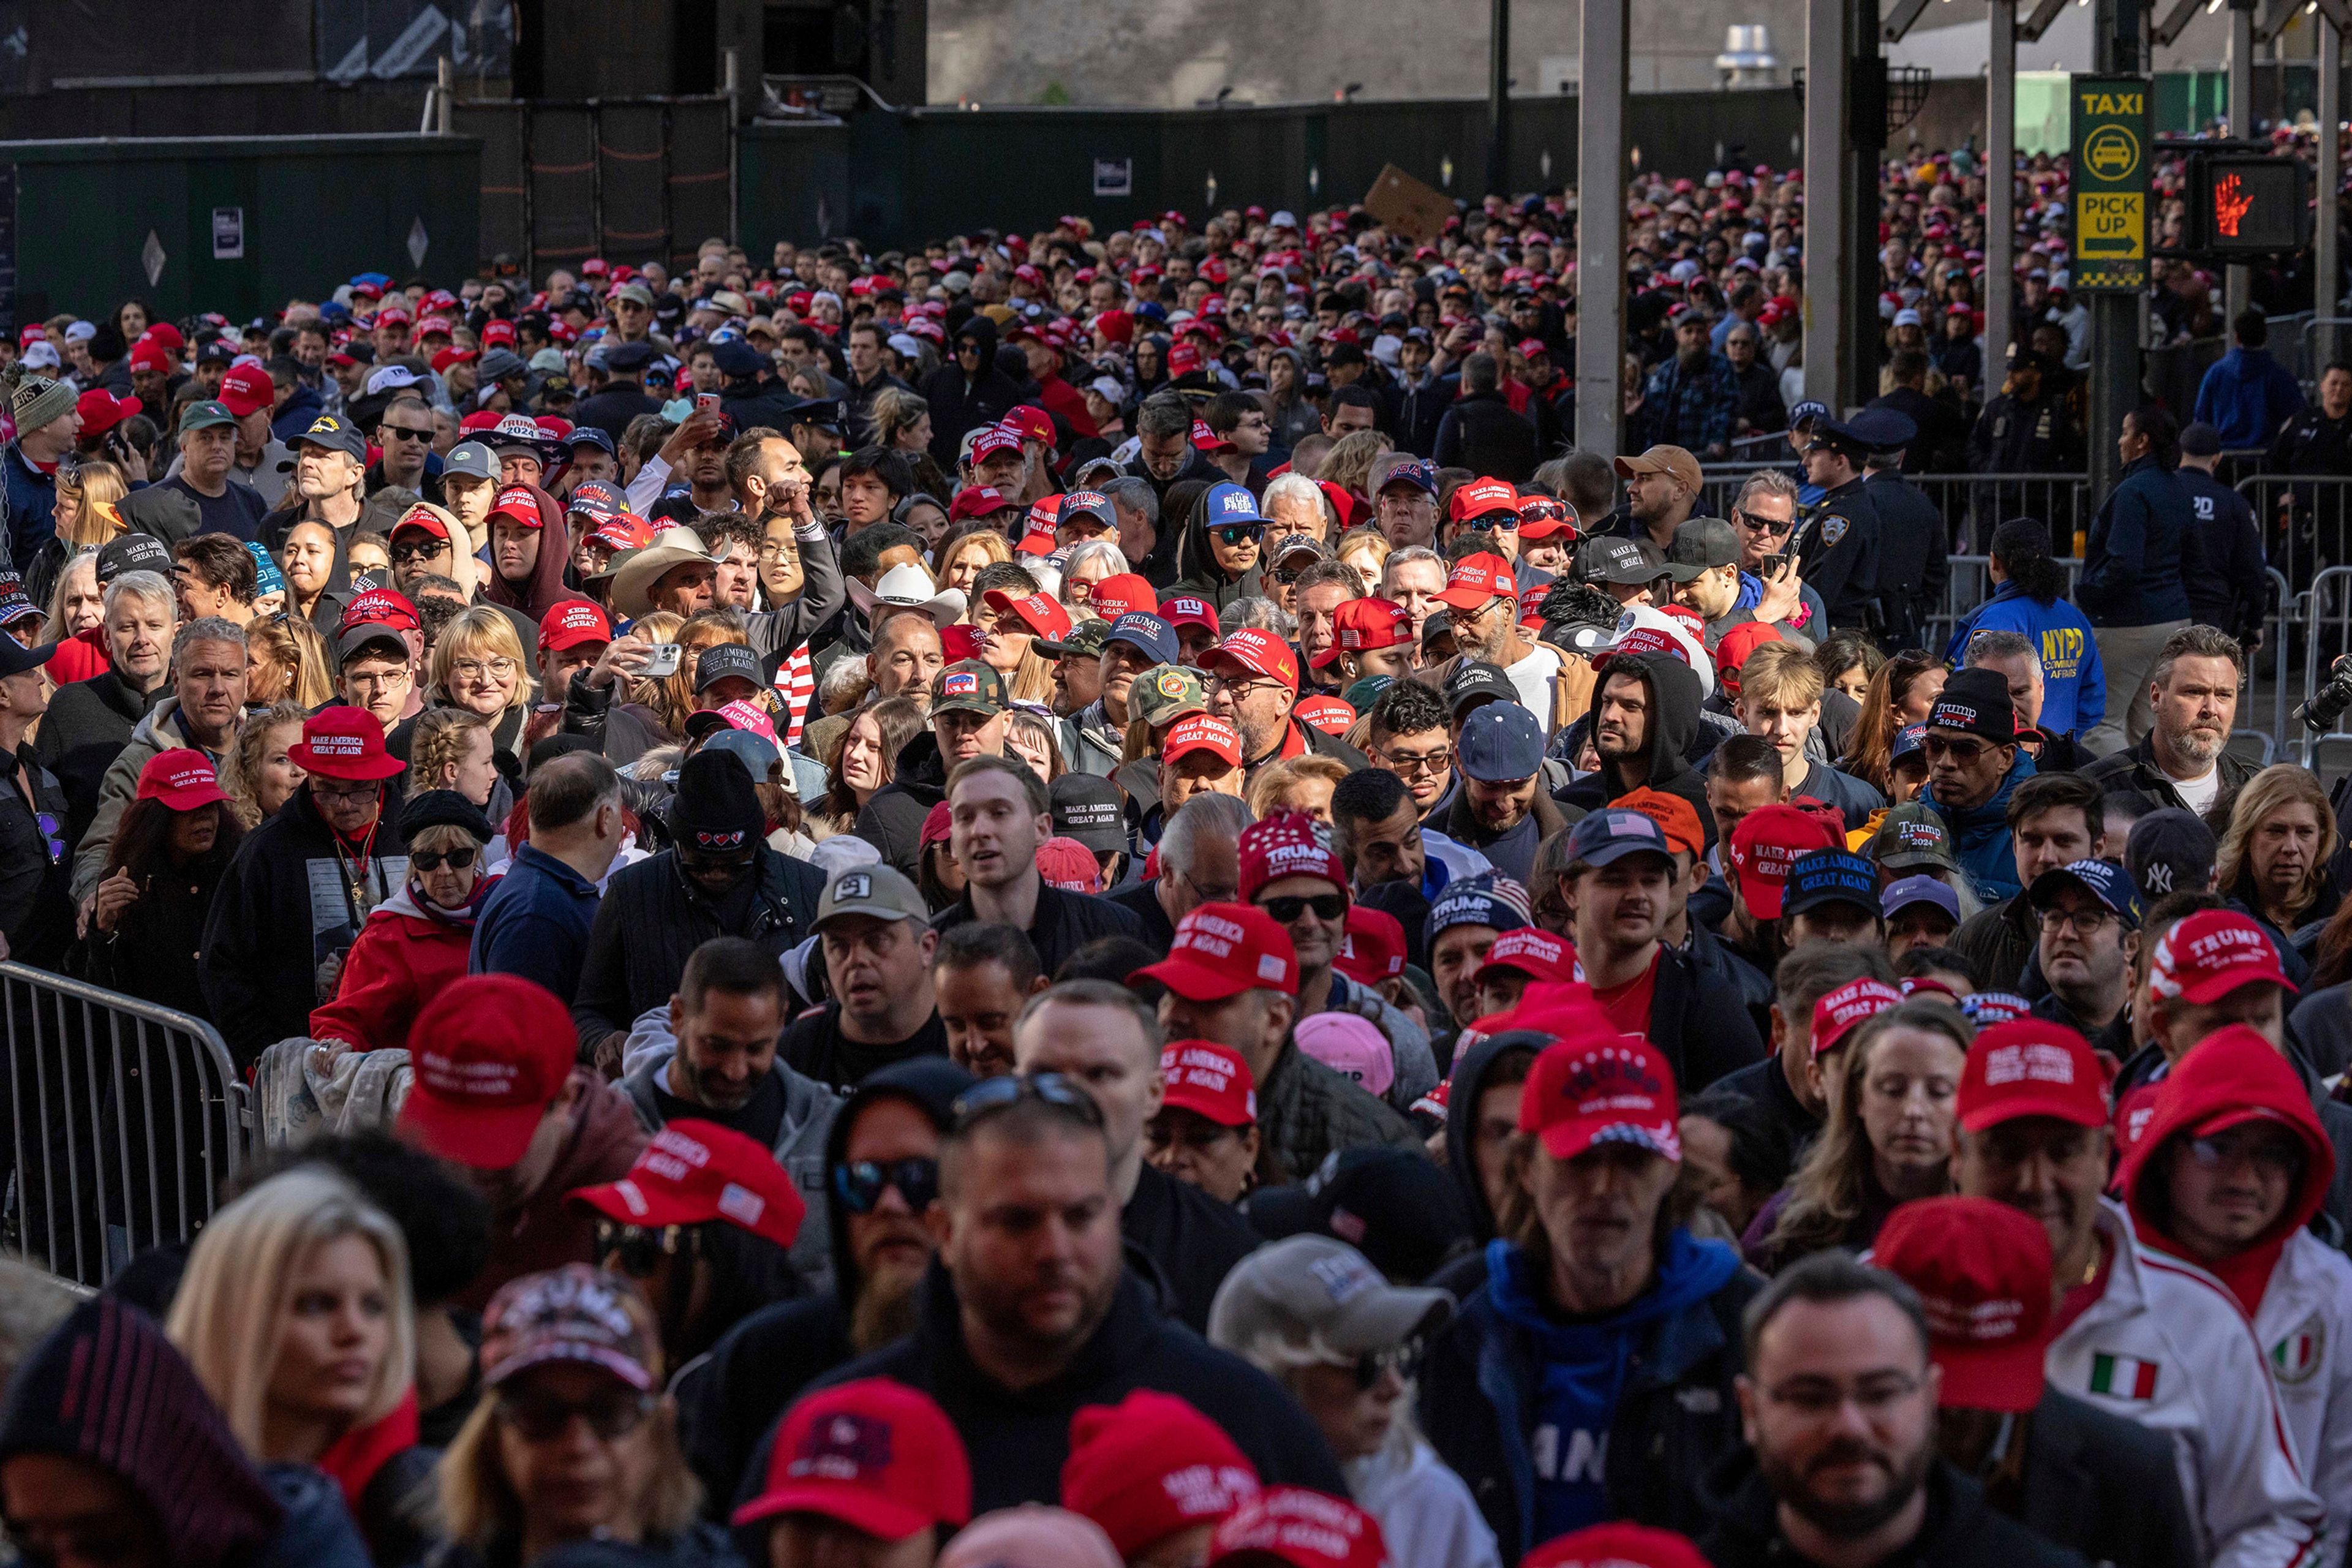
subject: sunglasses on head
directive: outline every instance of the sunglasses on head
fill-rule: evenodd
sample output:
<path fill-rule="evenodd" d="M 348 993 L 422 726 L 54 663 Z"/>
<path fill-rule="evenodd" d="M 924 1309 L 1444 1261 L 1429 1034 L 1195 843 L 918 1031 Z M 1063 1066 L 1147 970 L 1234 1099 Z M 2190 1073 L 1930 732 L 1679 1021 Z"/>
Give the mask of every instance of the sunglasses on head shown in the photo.
<path fill-rule="evenodd" d="M 1236 546 L 1257 542 L 1263 535 L 1263 526 L 1255 524 L 1232 524 L 1211 529 L 1212 534 L 1228 546 Z"/>
<path fill-rule="evenodd" d="M 446 864 L 453 869 L 462 870 L 473 865 L 478 851 L 475 846 L 464 846 L 443 852 L 413 851 L 410 857 L 411 865 L 416 870 L 427 872 L 436 870 Z"/>
<path fill-rule="evenodd" d="M 1328 921 L 1343 918 L 1350 903 L 1346 894 L 1335 893 L 1312 896 L 1279 896 L 1260 900 L 1259 905 L 1277 924 L 1287 924 L 1297 921 L 1304 910 L 1311 909 L 1318 919 Z"/>
<path fill-rule="evenodd" d="M 874 1212 L 886 1191 L 895 1188 L 909 1208 L 919 1215 L 939 1195 L 938 1161 L 923 1157 L 910 1157 L 887 1162 L 866 1161 L 848 1163 L 835 1169 L 833 1176 L 834 1195 L 848 1212 L 866 1215 Z"/>
<path fill-rule="evenodd" d="M 1090 1128 L 1102 1127 L 1101 1113 L 1094 1100 L 1073 1079 L 1057 1072 L 1029 1075 L 1014 1074 L 988 1079 L 959 1095 L 950 1104 L 951 1126 L 959 1131 L 1024 1101 L 1034 1101 L 1066 1114 Z"/>

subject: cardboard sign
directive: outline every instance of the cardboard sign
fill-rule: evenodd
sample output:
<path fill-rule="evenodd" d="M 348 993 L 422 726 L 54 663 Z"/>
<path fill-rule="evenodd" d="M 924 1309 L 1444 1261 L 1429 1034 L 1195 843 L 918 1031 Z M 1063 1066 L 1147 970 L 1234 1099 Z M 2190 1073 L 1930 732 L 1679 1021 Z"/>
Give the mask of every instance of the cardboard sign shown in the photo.
<path fill-rule="evenodd" d="M 1418 243 L 1432 243 L 1441 236 L 1445 222 L 1455 216 L 1454 201 L 1435 188 L 1410 175 L 1393 164 L 1386 164 L 1378 174 L 1363 203 L 1368 213 L 1387 227 Z"/>

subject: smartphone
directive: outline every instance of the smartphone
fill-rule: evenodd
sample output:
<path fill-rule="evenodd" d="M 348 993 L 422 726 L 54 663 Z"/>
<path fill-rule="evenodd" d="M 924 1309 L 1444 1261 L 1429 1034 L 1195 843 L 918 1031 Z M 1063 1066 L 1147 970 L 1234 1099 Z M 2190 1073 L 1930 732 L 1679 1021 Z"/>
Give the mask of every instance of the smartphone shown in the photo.
<path fill-rule="evenodd" d="M 682 657 L 682 645 L 672 642 L 653 644 L 648 659 L 640 673 L 643 679 L 662 679 L 675 674 L 680 668 Z"/>
<path fill-rule="evenodd" d="M 696 396 L 697 410 L 714 413 L 719 412 L 720 401 L 719 395 L 709 394 L 702 394 Z"/>

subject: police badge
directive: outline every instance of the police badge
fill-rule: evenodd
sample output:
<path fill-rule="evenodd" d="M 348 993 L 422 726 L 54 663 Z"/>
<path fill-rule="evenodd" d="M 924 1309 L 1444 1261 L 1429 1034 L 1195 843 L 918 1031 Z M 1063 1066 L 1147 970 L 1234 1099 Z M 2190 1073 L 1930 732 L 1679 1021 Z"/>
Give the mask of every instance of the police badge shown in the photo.
<path fill-rule="evenodd" d="M 1849 526 L 1848 519 L 1833 513 L 1823 516 L 1820 527 L 1820 536 L 1826 546 L 1834 546 L 1841 542 Z"/>

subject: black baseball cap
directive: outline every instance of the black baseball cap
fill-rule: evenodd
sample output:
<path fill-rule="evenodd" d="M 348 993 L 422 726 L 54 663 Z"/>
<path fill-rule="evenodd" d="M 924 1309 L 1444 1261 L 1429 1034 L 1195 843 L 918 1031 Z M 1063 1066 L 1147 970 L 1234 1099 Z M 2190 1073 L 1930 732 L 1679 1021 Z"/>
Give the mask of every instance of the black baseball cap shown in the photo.
<path fill-rule="evenodd" d="M 1864 910 L 1874 918 L 1880 914 L 1881 900 L 1876 868 L 1869 858 L 1848 849 L 1812 850 L 1797 858 L 1790 867 L 1781 909 L 1783 918 L 1832 903 L 1843 903 Z"/>
<path fill-rule="evenodd" d="M 1589 582 L 1630 585 L 1648 584 L 1667 574 L 1654 545 L 1620 538 L 1591 538 L 1584 543 L 1583 574 Z"/>
<path fill-rule="evenodd" d="M 101 588 L 125 573 L 142 571 L 156 573 L 169 579 L 173 574 L 173 560 L 168 547 L 150 534 L 128 531 L 110 542 L 100 551 L 95 573 Z"/>
<path fill-rule="evenodd" d="M 1444 694 L 1458 726 L 1470 710 L 1488 701 L 1518 702 L 1517 689 L 1500 668 L 1488 662 L 1470 660 L 1463 662 L 1446 682 Z"/>
<path fill-rule="evenodd" d="M 1270 1241 L 1297 1235 L 1327 1235 L 1350 1244 L 1387 1279 L 1419 1284 L 1470 1246 L 1471 1225 L 1454 1184 L 1441 1167 L 1415 1152 L 1385 1146 L 1361 1145 L 1333 1152 L 1304 1183 L 1261 1189 L 1249 1196 L 1243 1212 L 1254 1230 Z"/>
<path fill-rule="evenodd" d="M 2212 831 L 2193 812 L 2170 806 L 2146 814 L 2133 824 L 2126 837 L 2124 863 L 2141 897 L 2150 901 L 2177 891 L 2203 891 L 2210 885 L 2218 862 L 2218 842 Z"/>
<path fill-rule="evenodd" d="M 762 668 L 758 658 L 747 645 L 729 643 L 715 645 L 698 655 L 694 674 L 694 690 L 698 694 L 722 679 L 736 676 L 750 680 L 755 687 L 764 684 Z"/>
<path fill-rule="evenodd" d="M 1108 778 L 1074 771 L 1055 780 L 1049 789 L 1054 835 L 1073 838 L 1096 854 L 1122 851 L 1129 847 L 1125 827 L 1120 789 Z"/>

